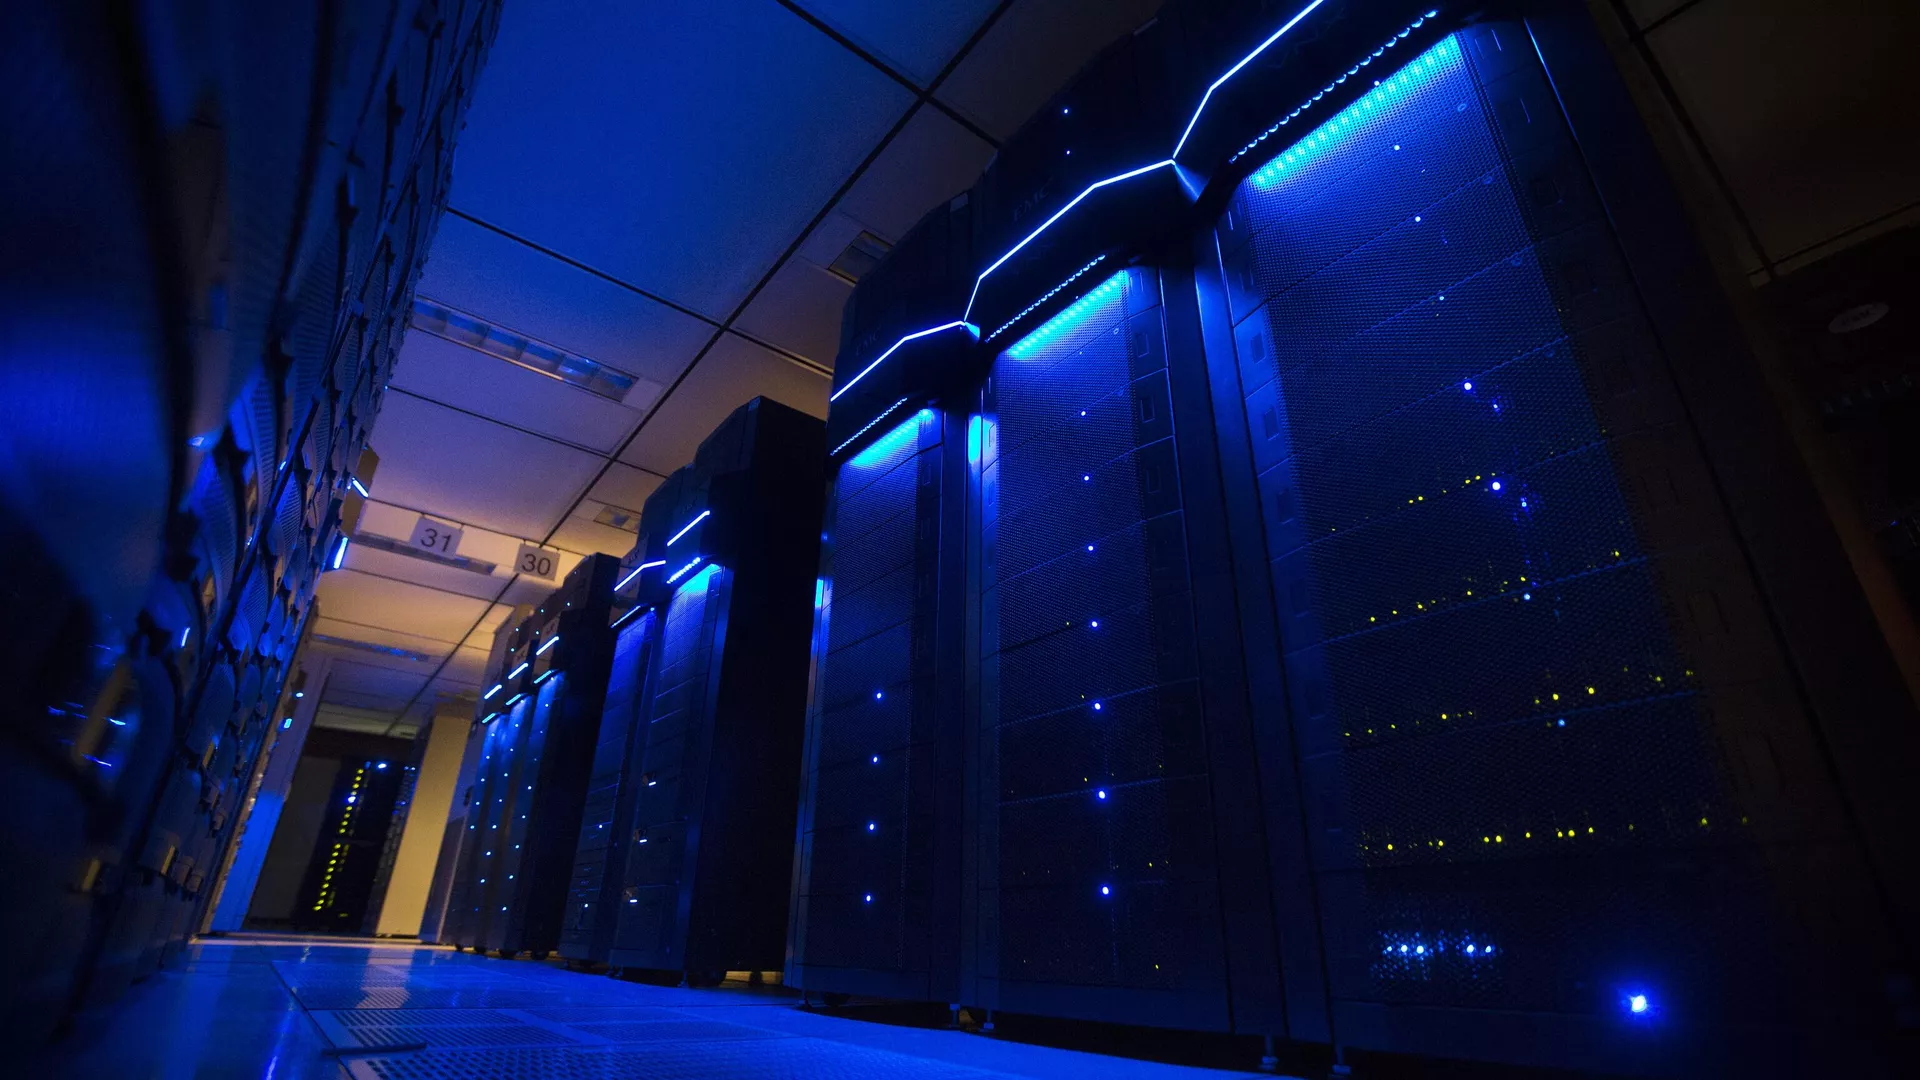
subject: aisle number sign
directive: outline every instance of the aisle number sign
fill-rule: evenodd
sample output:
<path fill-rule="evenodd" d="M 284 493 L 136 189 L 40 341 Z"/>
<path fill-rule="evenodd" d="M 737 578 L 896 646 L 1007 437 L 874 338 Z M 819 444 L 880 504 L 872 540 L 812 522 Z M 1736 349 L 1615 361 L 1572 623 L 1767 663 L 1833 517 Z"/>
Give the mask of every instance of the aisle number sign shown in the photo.
<path fill-rule="evenodd" d="M 558 553 L 550 549 L 546 549 L 534 544 L 522 542 L 519 547 L 514 566 L 515 572 L 521 575 L 551 580 L 556 576 L 558 565 Z"/>
<path fill-rule="evenodd" d="M 461 528 L 422 516 L 415 524 L 410 541 L 411 545 L 418 549 L 445 556 L 455 555 L 458 551 L 463 533 Z"/>

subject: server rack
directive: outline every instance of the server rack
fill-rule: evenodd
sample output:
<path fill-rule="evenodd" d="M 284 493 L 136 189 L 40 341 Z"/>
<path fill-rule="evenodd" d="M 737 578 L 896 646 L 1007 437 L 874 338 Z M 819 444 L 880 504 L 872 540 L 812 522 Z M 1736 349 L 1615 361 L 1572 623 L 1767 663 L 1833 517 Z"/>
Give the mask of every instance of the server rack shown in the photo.
<path fill-rule="evenodd" d="M 634 840 L 629 835 L 637 789 L 642 785 L 646 733 L 659 622 L 657 612 L 616 596 L 614 623 L 615 644 L 562 928 L 558 954 L 581 965 L 606 962 L 620 916 L 621 893 L 626 883 L 626 861 Z M 623 579 L 633 570 L 623 562 Z"/>
<path fill-rule="evenodd" d="M 833 785 L 808 774 L 791 978 L 807 990 L 884 992 L 1040 1014 L 1258 1033 L 1354 1048 L 1653 1073 L 1801 1073 L 1837 1057 L 1876 1076 L 1913 1048 L 1893 1033 L 1913 958 L 1893 929 L 1916 902 L 1911 870 L 1890 843 L 1916 809 L 1886 761 L 1916 761 L 1912 710 L 1674 199 L 1583 8 L 1551 0 L 1469 11 L 1391 4 L 1226 5 L 1195 0 L 1111 49 L 1010 141 L 966 199 L 974 254 L 946 277 L 878 268 L 850 305 L 830 420 L 841 487 L 855 463 L 901 462 L 965 431 L 967 468 L 929 492 L 945 578 L 906 605 L 838 585 L 844 526 L 830 518 L 809 759 L 855 730 L 834 680 L 854 654 L 844 621 L 901 626 L 925 611 L 932 677 L 966 688 L 963 750 L 930 770 L 960 806 L 915 854 L 956 897 L 902 909 L 907 936 L 952 962 L 953 978 L 897 977 L 896 952 L 863 971 L 846 943 L 873 941 L 888 893 L 845 884 L 881 874 L 832 843 Z M 925 237 L 909 236 L 893 257 L 924 262 Z"/>
<path fill-rule="evenodd" d="M 23 13 L 5 42 L 9 97 L 52 104 L 0 121 L 7 142 L 45 148 L 8 200 L 10 296 L 42 299 L 11 306 L 12 338 L 46 359 L 8 365 L 32 376 L 8 382 L 0 527 L 20 561 L 0 602 L 10 624 L 46 627 L 0 662 L 24 717 L 0 732 L 8 831 L 0 855 L 20 871 L 0 881 L 0 914 L 29 947 L 0 960 L 0 1016 L 33 1044 L 86 993 L 102 999 L 162 962 L 185 940 L 212 895 L 290 660 L 313 609 L 314 584 L 353 527 L 364 444 L 411 308 L 411 292 L 449 182 L 453 140 L 498 18 L 497 2 L 405 3 L 165 6 L 141 13 L 88 1 Z M 180 216 L 159 190 L 203 211 Z"/>
<path fill-rule="evenodd" d="M 817 564 L 824 424 L 770 399 L 756 398 L 732 412 L 702 443 L 692 463 L 675 472 L 648 498 L 622 590 L 632 596 L 631 620 L 652 619 L 650 667 L 624 737 L 619 714 L 602 740 L 628 739 L 632 765 L 610 809 L 631 814 L 606 828 L 621 850 L 604 855 L 601 919 L 613 929 L 605 961 L 617 968 L 679 973 L 690 984 L 717 982 L 728 970 L 775 970 L 782 965 L 800 749 L 804 731 L 808 639 Z M 575 878 L 591 882 L 595 869 L 583 864 Z"/>
<path fill-rule="evenodd" d="M 296 901 L 292 918 L 294 929 L 360 933 L 370 907 L 377 914 L 377 893 L 384 890 L 383 870 L 391 866 L 386 851 L 392 821 L 409 780 L 406 769 L 386 760 L 362 759 L 343 761 L 328 798 L 327 813 Z"/>
<path fill-rule="evenodd" d="M 484 693 L 482 755 L 469 804 L 467 836 L 454 886 L 449 938 L 456 946 L 511 956 L 523 951 L 542 959 L 559 944 L 569 880 L 613 650 L 609 613 L 618 561 L 597 554 L 581 561 L 558 588 L 510 633 L 502 663 L 510 665 Z"/>

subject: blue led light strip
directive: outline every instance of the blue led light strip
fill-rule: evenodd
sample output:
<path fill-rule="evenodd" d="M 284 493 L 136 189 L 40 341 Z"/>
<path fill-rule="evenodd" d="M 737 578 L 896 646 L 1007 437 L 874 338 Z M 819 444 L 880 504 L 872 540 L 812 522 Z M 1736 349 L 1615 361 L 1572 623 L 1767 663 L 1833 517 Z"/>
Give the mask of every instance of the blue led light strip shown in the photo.
<path fill-rule="evenodd" d="M 525 693 L 518 693 L 504 703 L 503 708 L 510 708 L 514 705 L 522 700 L 526 697 Z"/>
<path fill-rule="evenodd" d="M 834 449 L 829 457 L 836 455 L 867 432 L 908 401 L 908 398 L 902 398 L 889 406 Z"/>
<path fill-rule="evenodd" d="M 1170 158 L 1104 179 L 1090 185 L 1002 256 L 978 275 L 962 320 L 969 318 L 980 287 L 986 278 L 1096 190 L 1117 183 L 1173 165 L 1174 161 Z"/>
<path fill-rule="evenodd" d="M 505 683 L 496 683 L 492 688 L 482 695 L 482 700 L 488 700 L 495 696 L 503 687 Z"/>
<path fill-rule="evenodd" d="M 535 678 L 534 685 L 538 686 L 555 673 L 555 669 L 549 669 Z"/>
<path fill-rule="evenodd" d="M 1438 13 L 1435 9 L 1402 29 L 1344 73 L 1333 80 L 1230 157 L 1227 163 L 1232 164 L 1249 153 L 1324 97 L 1387 52 Z M 1363 111 L 1375 108 L 1381 96 L 1405 88 L 1409 78 L 1408 72 L 1404 70 L 1382 82 L 1376 79 L 1375 87 L 1355 102 L 1354 106 L 1364 106 Z M 1292 162 L 1293 155 L 1290 151 L 1256 173 L 1256 180 L 1283 162 Z M 1347 126 L 1352 122 L 1351 107 L 1328 122 Z M 1300 141 L 1303 147 L 1317 136 L 1311 134 Z M 1425 64 L 1430 69 L 1434 62 L 1430 56 Z M 1316 133 L 1321 140 L 1328 136 L 1325 132 Z M 1444 47 L 1445 41 L 1435 49 Z"/>
<path fill-rule="evenodd" d="M 330 567 L 332 570 L 340 570 L 351 539 L 343 536 L 340 540 Z"/>
<path fill-rule="evenodd" d="M 561 638 L 557 635 L 544 642 L 536 651 L 535 656 L 544 654 L 558 643 Z"/>
<path fill-rule="evenodd" d="M 991 341 L 1010 328 L 1070 285 L 1094 267 L 1105 260 L 1107 255 L 1101 254 L 1081 267 L 1068 277 L 983 339 L 987 341 Z"/>
<path fill-rule="evenodd" d="M 613 622 L 611 628 L 618 628 L 641 611 L 650 609 L 637 606 L 630 609 Z"/>
<path fill-rule="evenodd" d="M 902 346 L 911 341 L 955 328 L 963 328 L 977 338 L 979 334 L 979 328 L 968 322 L 964 318 L 907 335 L 897 341 L 846 384 L 829 396 L 830 403 L 843 395 Z"/>
<path fill-rule="evenodd" d="M 702 556 L 695 556 L 692 560 L 667 578 L 667 583 L 672 584 L 689 571 L 693 569 L 702 562 Z"/>
<path fill-rule="evenodd" d="M 683 537 L 698 524 L 710 515 L 711 510 L 704 510 L 683 527 L 666 543 L 670 547 Z"/>
<path fill-rule="evenodd" d="M 359 494 L 364 498 L 370 498 L 370 493 L 363 483 L 356 478 L 350 476 L 349 481 L 350 486 Z"/>
<path fill-rule="evenodd" d="M 519 677 L 530 665 L 530 661 L 523 661 L 514 669 L 510 673 L 507 678 L 510 680 Z"/>
<path fill-rule="evenodd" d="M 1325 0 L 1312 0 L 1307 5 L 1258 46 L 1229 69 L 1209 86 L 1169 157 L 1177 158 L 1209 102 L 1212 94 L 1287 33 L 1322 4 Z"/>
<path fill-rule="evenodd" d="M 645 570 L 653 567 L 665 565 L 665 560 L 655 560 L 641 563 L 617 583 L 615 591 L 623 589 Z"/>

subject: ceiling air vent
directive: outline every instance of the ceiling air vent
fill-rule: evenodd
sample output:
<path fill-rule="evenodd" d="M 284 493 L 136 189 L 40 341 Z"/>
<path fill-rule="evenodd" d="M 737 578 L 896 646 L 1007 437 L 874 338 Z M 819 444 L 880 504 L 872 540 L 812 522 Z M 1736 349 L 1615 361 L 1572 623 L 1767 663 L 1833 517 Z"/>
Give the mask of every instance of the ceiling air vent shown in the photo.
<path fill-rule="evenodd" d="M 601 509 L 594 519 L 597 523 L 632 533 L 637 534 L 641 515 L 637 512 L 616 506 L 603 504 Z"/>
<path fill-rule="evenodd" d="M 635 376 L 490 323 L 427 298 L 417 297 L 413 306 L 411 327 L 617 402 L 623 401 L 638 380 Z"/>
<path fill-rule="evenodd" d="M 313 641 L 325 644 L 380 654 L 421 663 L 430 662 L 438 658 L 426 654 L 398 647 L 380 645 L 316 632 L 312 636 Z"/>
<path fill-rule="evenodd" d="M 850 283 L 856 283 L 879 262 L 892 246 L 871 232 L 861 231 L 828 268 L 830 272 Z"/>

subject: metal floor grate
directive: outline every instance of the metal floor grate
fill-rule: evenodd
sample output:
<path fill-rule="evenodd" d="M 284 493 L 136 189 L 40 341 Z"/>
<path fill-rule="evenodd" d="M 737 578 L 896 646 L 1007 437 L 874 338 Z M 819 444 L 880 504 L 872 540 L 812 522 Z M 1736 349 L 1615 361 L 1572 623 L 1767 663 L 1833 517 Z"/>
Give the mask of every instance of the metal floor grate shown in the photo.
<path fill-rule="evenodd" d="M 684 1042 L 645 1048 L 577 1049 L 558 1048 L 445 1051 L 356 1060 L 349 1068 L 354 1080 L 461 1080 L 475 1076 L 496 1080 L 766 1080 L 769 1076 L 789 1080 L 990 1080 L 1008 1075 L 807 1037 L 739 1042 Z"/>

